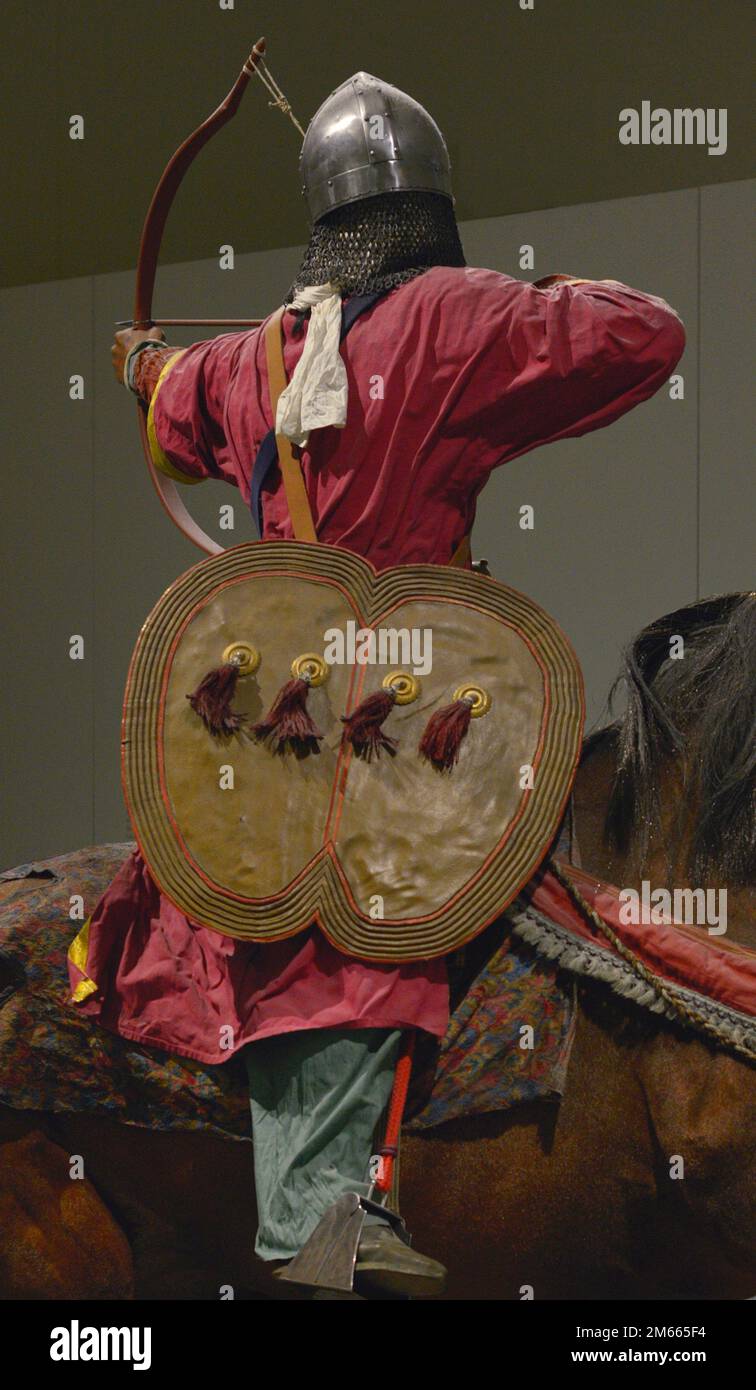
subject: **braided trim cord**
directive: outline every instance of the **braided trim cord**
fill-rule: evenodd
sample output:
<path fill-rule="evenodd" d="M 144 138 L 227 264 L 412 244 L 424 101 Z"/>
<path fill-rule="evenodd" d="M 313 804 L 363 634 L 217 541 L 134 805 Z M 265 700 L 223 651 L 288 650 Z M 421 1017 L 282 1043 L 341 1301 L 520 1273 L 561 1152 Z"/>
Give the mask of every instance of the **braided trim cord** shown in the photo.
<path fill-rule="evenodd" d="M 634 975 L 642 988 L 632 991 L 627 988 L 611 968 L 610 959 L 602 964 L 589 961 L 590 945 L 578 939 L 568 940 L 546 952 L 552 958 L 562 957 L 558 962 L 565 969 L 573 968 L 576 973 L 603 978 L 619 993 L 631 998 L 655 1012 L 665 1012 L 667 1016 L 705 1035 L 751 1063 L 756 1062 L 756 1027 L 750 1028 L 752 1021 L 714 1004 L 711 1008 L 722 1016 L 715 1021 L 683 995 L 692 996 L 692 992 L 668 985 L 628 948 L 615 931 L 590 904 L 565 872 L 551 859 L 548 867 L 581 914 L 612 947 Z M 537 947 L 550 924 L 543 918 L 544 926 L 540 928 L 533 917 L 531 908 L 526 907 L 523 917 L 513 921 L 514 931 Z M 649 993 L 657 1002 L 653 1005 Z"/>

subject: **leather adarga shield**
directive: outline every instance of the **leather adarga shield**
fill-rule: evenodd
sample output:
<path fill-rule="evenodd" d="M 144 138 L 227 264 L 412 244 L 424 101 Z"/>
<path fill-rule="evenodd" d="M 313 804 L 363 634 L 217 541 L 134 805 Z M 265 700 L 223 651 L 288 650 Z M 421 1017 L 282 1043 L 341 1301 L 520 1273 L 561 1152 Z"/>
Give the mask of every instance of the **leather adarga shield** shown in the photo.
<path fill-rule="evenodd" d="M 317 923 L 337 948 L 364 959 L 388 961 L 428 958 L 457 948 L 502 912 L 536 870 L 558 827 L 575 771 L 583 729 L 583 691 L 578 661 L 556 623 L 530 599 L 482 574 L 439 566 L 404 566 L 377 573 L 362 558 L 334 547 L 288 541 L 243 544 L 204 561 L 181 576 L 160 599 L 141 630 L 129 672 L 123 717 L 123 777 L 129 813 L 148 868 L 161 889 L 191 920 L 237 938 L 271 942 Z M 415 699 L 394 705 L 383 725 L 397 749 L 366 762 L 343 739 L 344 717 L 381 686 L 390 666 L 351 660 L 347 640 L 342 664 L 327 664 L 327 680 L 308 691 L 308 710 L 322 736 L 318 752 L 274 752 L 246 731 L 269 710 L 299 656 L 325 653 L 334 632 L 348 635 L 373 628 L 378 656 L 390 654 L 391 666 L 411 676 L 420 648 L 402 648 L 403 634 L 421 634 L 431 668 L 415 674 Z M 186 697 L 236 643 L 254 647 L 259 659 L 256 669 L 239 679 L 232 706 L 248 724 L 226 738 L 211 735 Z M 429 719 L 468 687 L 482 694 L 452 768 L 442 771 L 418 753 Z"/>

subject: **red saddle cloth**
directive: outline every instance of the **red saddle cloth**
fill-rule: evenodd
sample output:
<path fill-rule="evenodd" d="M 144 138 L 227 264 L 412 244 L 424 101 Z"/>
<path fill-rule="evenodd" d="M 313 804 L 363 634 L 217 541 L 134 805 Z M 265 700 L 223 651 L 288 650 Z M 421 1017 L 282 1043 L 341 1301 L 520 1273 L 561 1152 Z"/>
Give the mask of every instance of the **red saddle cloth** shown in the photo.
<path fill-rule="evenodd" d="M 620 888 L 606 884 L 569 864 L 561 862 L 560 867 L 567 873 L 587 902 L 614 931 L 623 944 L 655 974 L 671 985 L 693 991 L 716 1004 L 749 1018 L 756 1017 L 756 951 L 708 934 L 705 928 L 650 917 L 647 911 L 640 914 L 646 920 L 627 922 Z M 619 959 L 617 949 L 589 923 L 556 877 L 547 871 L 537 877 L 526 891 L 527 901 L 548 920 L 573 936 Z"/>
<path fill-rule="evenodd" d="M 82 894 L 87 905 L 94 904 L 133 852 L 131 843 L 91 847 L 42 862 L 21 865 L 0 875 L 0 1005 L 0 1102 L 19 1110 L 106 1114 L 122 1122 L 160 1130 L 203 1130 L 230 1140 L 251 1138 L 247 1078 L 243 1060 L 234 1057 L 224 1066 L 208 1065 L 122 1038 L 112 1031 L 93 1026 L 79 1011 L 66 1006 L 67 950 L 77 927 L 69 917 L 71 894 Z M 440 1047 L 427 1037 L 422 1057 L 418 1048 L 418 1081 L 413 1087 L 418 1129 L 426 1129 L 461 1116 L 507 1110 L 526 1101 L 559 1098 L 565 1083 L 574 1023 L 573 988 L 553 965 L 516 940 L 503 923 L 488 930 L 472 972 Z M 518 1045 L 525 1025 L 533 1029 L 534 1047 L 524 1049 Z"/>

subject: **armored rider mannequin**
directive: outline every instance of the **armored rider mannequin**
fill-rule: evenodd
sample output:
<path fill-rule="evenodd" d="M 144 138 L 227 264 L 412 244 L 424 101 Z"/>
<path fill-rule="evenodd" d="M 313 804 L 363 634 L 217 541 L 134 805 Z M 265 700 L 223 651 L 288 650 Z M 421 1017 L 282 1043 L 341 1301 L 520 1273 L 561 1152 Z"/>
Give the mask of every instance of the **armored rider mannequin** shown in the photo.
<path fill-rule="evenodd" d="M 276 430 L 296 445 L 318 541 L 361 554 L 378 571 L 403 564 L 448 564 L 470 533 L 478 496 L 493 468 L 536 446 L 601 427 L 652 395 L 673 370 L 685 343 L 681 322 L 665 302 L 617 283 L 554 275 L 531 285 L 492 271 L 466 267 L 454 213 L 448 152 L 435 122 L 416 100 L 361 71 L 330 94 L 309 125 L 302 150 L 300 174 L 313 225 L 306 254 L 288 294 L 282 325 L 287 387 L 277 404 Z M 258 1214 L 257 1252 L 264 1261 L 291 1261 L 335 1202 L 346 1192 L 366 1193 L 374 1132 L 388 1101 L 401 1036 L 414 1029 L 442 1038 L 448 1023 L 448 989 L 443 958 L 388 965 L 355 959 L 336 949 L 317 928 L 264 946 L 235 940 L 194 923 L 160 892 L 137 849 L 108 889 L 71 952 L 71 978 L 76 1006 L 123 1035 L 207 1062 L 222 1063 L 242 1048 L 249 1076 Z M 156 330 L 119 332 L 112 352 L 116 375 L 149 405 L 149 435 L 155 465 L 183 484 L 216 477 L 236 485 L 262 522 L 263 540 L 288 539 L 294 530 L 276 461 L 253 481 L 253 464 L 273 423 L 263 329 L 217 336 L 183 350 L 166 347 Z M 365 1221 L 357 1255 L 356 1290 L 430 1296 L 442 1291 L 445 1271 L 436 1261 L 410 1249 L 374 1211 Z M 343 341 L 343 308 L 362 309 Z"/>

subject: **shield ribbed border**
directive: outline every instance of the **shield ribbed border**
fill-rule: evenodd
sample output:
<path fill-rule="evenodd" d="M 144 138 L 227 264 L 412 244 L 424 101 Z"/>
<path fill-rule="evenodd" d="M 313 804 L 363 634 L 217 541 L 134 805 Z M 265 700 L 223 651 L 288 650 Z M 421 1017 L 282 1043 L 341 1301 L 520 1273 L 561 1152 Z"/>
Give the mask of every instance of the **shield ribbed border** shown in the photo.
<path fill-rule="evenodd" d="M 122 778 L 127 807 L 141 852 L 158 887 L 190 920 L 236 938 L 265 942 L 284 938 L 317 923 L 337 949 L 374 962 L 426 959 L 457 949 L 502 913 L 537 869 L 559 825 L 577 767 L 585 718 L 582 673 L 572 648 L 554 620 L 527 596 L 476 572 L 435 565 L 413 565 L 377 572 L 361 557 L 336 547 L 284 541 L 246 543 L 204 560 L 180 576 L 161 597 L 140 631 L 128 674 L 122 722 Z M 254 574 L 326 579 L 348 591 L 364 625 L 376 624 L 386 611 L 405 601 L 446 600 L 475 608 L 511 626 L 537 656 L 545 683 L 540 762 L 534 788 L 527 794 L 516 829 L 487 860 L 484 868 L 435 912 L 409 920 L 373 920 L 356 910 L 333 846 L 329 842 L 283 893 L 264 899 L 246 899 L 201 877 L 182 853 L 164 803 L 160 776 L 161 698 L 166 668 L 177 634 L 193 610 L 220 586 Z"/>

